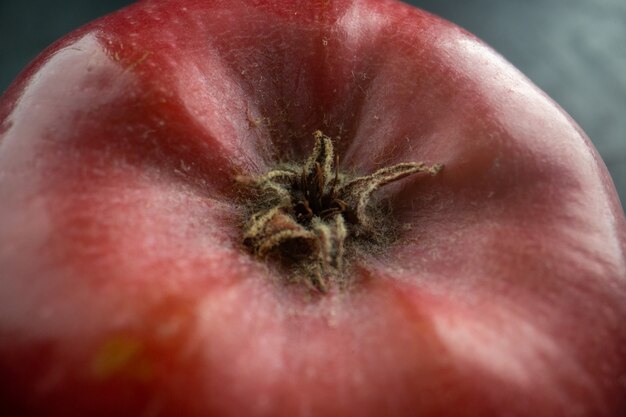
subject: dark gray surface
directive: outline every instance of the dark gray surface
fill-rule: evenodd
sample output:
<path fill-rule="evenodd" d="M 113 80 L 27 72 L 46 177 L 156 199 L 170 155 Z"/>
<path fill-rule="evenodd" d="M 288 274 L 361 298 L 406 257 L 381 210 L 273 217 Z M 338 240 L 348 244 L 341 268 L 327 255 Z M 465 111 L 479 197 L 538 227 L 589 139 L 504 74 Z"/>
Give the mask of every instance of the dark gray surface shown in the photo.
<path fill-rule="evenodd" d="M 411 3 L 455 22 L 482 38 L 518 67 L 571 114 L 589 135 L 603 157 L 613 177 L 623 202 L 626 201 L 626 0 L 407 0 Z M 0 0 L 0 91 L 4 91 L 23 66 L 54 40 L 82 24 L 132 2 L 125 0 Z"/>
<path fill-rule="evenodd" d="M 133 2 L 128 0 L 0 0 L 0 92 L 4 91 L 24 66 L 46 47 L 59 38 L 76 28 L 98 17 L 120 8 Z"/>

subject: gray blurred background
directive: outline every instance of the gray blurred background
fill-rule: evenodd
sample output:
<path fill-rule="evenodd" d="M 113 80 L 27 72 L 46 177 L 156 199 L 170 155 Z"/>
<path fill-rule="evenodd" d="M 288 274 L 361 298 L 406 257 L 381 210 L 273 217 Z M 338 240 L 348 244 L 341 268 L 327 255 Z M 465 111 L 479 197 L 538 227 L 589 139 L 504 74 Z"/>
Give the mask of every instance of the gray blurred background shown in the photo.
<path fill-rule="evenodd" d="M 620 194 L 623 207 L 626 200 L 626 0 L 413 0 L 407 2 L 437 14 L 469 30 L 490 44 L 565 108 L 590 136 L 607 164 Z M 69 31 L 97 17 L 132 3 L 128 0 L 0 0 L 0 91 L 4 91 L 18 72 L 46 46 Z"/>

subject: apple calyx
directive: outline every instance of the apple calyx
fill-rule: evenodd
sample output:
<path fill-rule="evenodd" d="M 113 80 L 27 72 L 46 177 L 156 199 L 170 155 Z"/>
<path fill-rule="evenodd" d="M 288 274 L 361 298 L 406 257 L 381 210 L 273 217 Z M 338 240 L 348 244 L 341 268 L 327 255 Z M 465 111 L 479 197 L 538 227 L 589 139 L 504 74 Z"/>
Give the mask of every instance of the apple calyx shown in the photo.
<path fill-rule="evenodd" d="M 332 140 L 320 131 L 316 131 L 314 148 L 309 158 L 302 164 L 287 164 L 256 177 L 237 177 L 238 181 L 258 191 L 243 234 L 243 243 L 258 257 L 264 259 L 271 255 L 277 255 L 283 260 L 293 262 L 304 268 L 304 283 L 321 292 L 327 292 L 331 283 L 346 284 L 342 271 L 345 263 L 346 245 L 352 239 L 367 239 L 376 241 L 376 222 L 368 212 L 372 194 L 382 186 L 416 173 L 428 173 L 434 176 L 442 169 L 442 165 L 428 166 L 421 162 L 402 163 L 380 169 L 369 175 L 352 178 L 338 171 L 339 158 L 335 155 Z"/>

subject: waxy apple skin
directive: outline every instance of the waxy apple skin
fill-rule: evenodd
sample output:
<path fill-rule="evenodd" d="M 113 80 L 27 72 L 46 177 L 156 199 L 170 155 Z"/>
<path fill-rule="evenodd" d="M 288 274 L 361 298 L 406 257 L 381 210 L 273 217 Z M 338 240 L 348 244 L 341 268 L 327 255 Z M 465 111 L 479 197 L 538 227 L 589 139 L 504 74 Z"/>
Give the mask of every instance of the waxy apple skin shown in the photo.
<path fill-rule="evenodd" d="M 171 1 L 143 1 L 76 31 L 49 48 L 19 76 L 0 101 L 0 407 L 7 416 L 619 416 L 626 414 L 626 228 L 623 213 L 605 166 L 580 128 L 556 105 L 506 61 L 468 33 L 429 14 L 392 0 L 332 1 Z M 253 258 L 242 244 L 242 210 L 233 179 L 240 174 L 262 174 L 280 161 L 303 160 L 310 151 L 316 129 L 334 138 L 343 171 L 365 174 L 383 166 L 412 160 L 446 165 L 438 176 L 409 178 L 381 192 L 402 232 L 391 246 L 350 259 L 350 288 L 321 295 L 287 281 L 274 264 Z"/>

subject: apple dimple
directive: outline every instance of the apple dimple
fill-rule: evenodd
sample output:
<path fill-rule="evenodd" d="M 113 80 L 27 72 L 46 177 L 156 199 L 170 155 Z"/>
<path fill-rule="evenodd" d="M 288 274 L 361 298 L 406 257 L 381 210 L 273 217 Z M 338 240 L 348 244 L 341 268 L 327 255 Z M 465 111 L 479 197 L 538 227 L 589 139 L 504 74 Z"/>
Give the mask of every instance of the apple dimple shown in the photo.
<path fill-rule="evenodd" d="M 349 286 L 351 282 L 344 272 L 344 265 L 348 259 L 360 256 L 353 253 L 358 240 L 365 240 L 370 247 L 374 243 L 383 250 L 390 240 L 384 235 L 392 233 L 392 223 L 382 210 L 373 207 L 372 195 L 381 187 L 419 173 L 435 175 L 442 169 L 441 165 L 427 166 L 422 162 L 402 163 L 380 169 L 368 175 L 352 178 L 339 171 L 339 157 L 335 153 L 332 139 L 317 130 L 314 134 L 316 142 L 310 157 L 302 165 L 292 164 L 277 168 L 257 177 L 244 177 L 238 180 L 256 191 L 248 201 L 250 215 L 244 233 L 244 242 L 259 258 L 266 259 L 272 254 L 278 254 L 282 262 L 296 263 L 300 270 L 292 280 L 301 281 L 322 292 L 328 292 L 330 285 Z"/>

